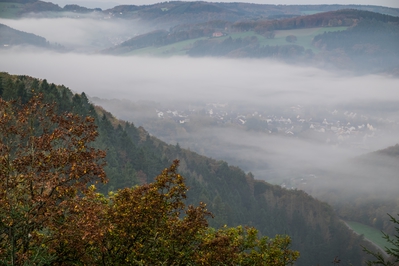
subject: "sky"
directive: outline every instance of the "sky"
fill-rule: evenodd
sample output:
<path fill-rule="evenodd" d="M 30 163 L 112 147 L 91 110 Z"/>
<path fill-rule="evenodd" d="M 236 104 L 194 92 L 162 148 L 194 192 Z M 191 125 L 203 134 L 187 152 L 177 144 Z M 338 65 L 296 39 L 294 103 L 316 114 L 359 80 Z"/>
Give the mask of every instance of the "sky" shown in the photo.
<path fill-rule="evenodd" d="M 379 1 L 375 0 L 241 0 L 237 1 L 229 0 L 220 0 L 216 1 L 208 0 L 208 2 L 242 2 L 264 4 L 288 4 L 286 5 L 295 4 L 350 4 L 371 5 L 375 5 L 391 7 L 399 8 L 399 0 L 383 0 Z M 145 5 L 157 3 L 163 0 L 51 0 L 53 1 L 48 1 L 63 6 L 66 4 L 76 4 L 90 8 L 99 7 L 104 9 L 113 7 L 119 5 Z"/>

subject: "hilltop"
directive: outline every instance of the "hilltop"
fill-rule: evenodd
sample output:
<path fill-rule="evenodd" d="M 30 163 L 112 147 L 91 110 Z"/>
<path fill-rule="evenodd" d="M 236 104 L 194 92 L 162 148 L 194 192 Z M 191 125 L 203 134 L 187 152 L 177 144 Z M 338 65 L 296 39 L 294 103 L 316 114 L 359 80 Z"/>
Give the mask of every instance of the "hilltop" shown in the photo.
<path fill-rule="evenodd" d="M 0 46 L 5 47 L 13 46 L 18 45 L 31 45 L 45 48 L 49 45 L 46 39 L 42 37 L 33 34 L 20 31 L 14 29 L 3 24 L 0 24 Z"/>

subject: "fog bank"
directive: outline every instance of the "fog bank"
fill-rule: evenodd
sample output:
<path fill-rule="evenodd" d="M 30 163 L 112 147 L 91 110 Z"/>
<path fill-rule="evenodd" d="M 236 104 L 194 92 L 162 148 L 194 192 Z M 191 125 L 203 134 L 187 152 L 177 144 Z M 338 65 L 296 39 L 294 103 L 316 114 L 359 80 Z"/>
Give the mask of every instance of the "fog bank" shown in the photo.
<path fill-rule="evenodd" d="M 79 93 L 84 92 L 90 96 L 108 99 L 121 99 L 132 102 L 149 101 L 177 108 L 182 102 L 186 104 L 201 102 L 205 103 L 232 103 L 239 105 L 260 108 L 264 107 L 269 110 L 294 106 L 318 106 L 318 110 L 356 106 L 375 121 L 382 121 L 389 118 L 393 126 L 386 130 L 384 122 L 380 123 L 378 131 L 371 132 L 372 139 L 367 134 L 359 136 L 353 135 L 351 141 L 366 145 L 367 149 L 357 149 L 343 145 L 339 146 L 329 144 L 327 138 L 314 140 L 312 135 L 305 137 L 287 137 L 256 133 L 229 127 L 201 127 L 190 135 L 191 140 L 197 139 L 197 147 L 190 145 L 186 147 L 217 159 L 225 159 L 256 174 L 256 178 L 265 179 L 282 176 L 288 172 L 305 172 L 311 167 L 324 168 L 361 154 L 396 144 L 399 140 L 397 128 L 399 117 L 399 102 L 398 79 L 375 75 L 363 76 L 351 76 L 345 73 L 330 73 L 316 68 L 287 65 L 279 62 L 268 60 L 205 58 L 200 59 L 183 57 L 163 58 L 141 57 L 118 57 L 98 55 L 66 54 L 31 52 L 16 50 L 1 50 L 0 71 L 46 79 L 50 82 L 67 86 L 72 90 Z M 124 109 L 119 106 L 110 104 L 104 107 L 120 118 L 131 120 L 137 125 L 142 125 L 132 118 L 140 116 L 140 111 Z M 163 139 L 172 143 L 179 141 L 175 136 L 163 135 Z M 394 108 L 386 108 L 388 102 Z M 321 114 L 314 112 L 315 118 Z M 157 116 L 153 108 L 153 117 Z M 343 115 L 344 109 L 338 111 Z M 322 122 L 324 117 L 318 117 Z"/>
<path fill-rule="evenodd" d="M 330 73 L 319 69 L 308 67 L 287 65 L 276 61 L 267 60 L 204 58 L 199 59 L 183 57 L 163 58 L 141 57 L 121 57 L 94 55 L 43 53 L 37 52 L 33 53 L 9 50 L 2 50 L 0 54 L 2 59 L 0 63 L 0 70 L 14 74 L 29 75 L 41 78 L 45 78 L 50 82 L 67 85 L 76 92 L 84 91 L 90 95 L 105 98 L 113 98 L 137 100 L 170 101 L 185 100 L 183 101 L 198 100 L 220 102 L 236 101 L 277 105 L 286 104 L 356 104 L 368 102 L 397 100 L 399 96 L 397 88 L 398 80 L 381 76 L 350 76 L 343 73 Z"/>

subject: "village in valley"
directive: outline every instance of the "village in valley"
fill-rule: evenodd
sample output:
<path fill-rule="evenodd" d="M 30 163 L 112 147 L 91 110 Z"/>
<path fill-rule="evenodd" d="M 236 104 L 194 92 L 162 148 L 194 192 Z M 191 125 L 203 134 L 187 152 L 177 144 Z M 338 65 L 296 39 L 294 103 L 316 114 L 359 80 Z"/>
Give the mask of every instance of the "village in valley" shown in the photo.
<path fill-rule="evenodd" d="M 322 108 L 318 109 L 297 105 L 291 106 L 279 111 L 275 111 L 245 110 L 241 110 L 237 107 L 226 103 L 208 103 L 201 107 L 196 106 L 196 108 L 190 107 L 184 110 L 166 109 L 156 109 L 158 119 L 167 119 L 172 120 L 184 127 L 191 123 L 196 123 L 196 118 L 201 117 L 209 117 L 213 123 L 222 126 L 233 126 L 253 131 L 262 132 L 266 134 L 276 134 L 290 137 L 309 138 L 332 145 L 348 145 L 355 148 L 368 150 L 367 144 L 368 140 L 379 136 L 380 132 L 380 127 L 386 128 L 399 126 L 399 122 L 392 120 L 370 116 L 353 111 Z"/>

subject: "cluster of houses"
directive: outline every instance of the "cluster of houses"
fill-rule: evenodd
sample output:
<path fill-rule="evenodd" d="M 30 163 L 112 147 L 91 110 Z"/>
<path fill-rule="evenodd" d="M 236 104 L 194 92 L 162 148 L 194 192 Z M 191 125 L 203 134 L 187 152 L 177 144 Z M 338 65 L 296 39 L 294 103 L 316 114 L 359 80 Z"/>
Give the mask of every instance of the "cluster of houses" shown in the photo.
<path fill-rule="evenodd" d="M 321 116 L 325 115 L 329 118 L 319 117 L 312 117 L 306 113 L 306 108 L 298 105 L 287 109 L 288 111 L 278 115 L 260 111 L 242 112 L 238 111 L 230 105 L 226 104 L 212 103 L 205 106 L 200 109 L 176 110 L 156 110 L 158 118 L 163 119 L 171 119 L 180 124 L 195 122 L 189 118 L 193 115 L 201 115 L 210 117 L 219 124 L 224 124 L 237 125 L 249 129 L 253 129 L 271 134 L 279 134 L 296 137 L 305 136 L 312 133 L 312 137 L 317 136 L 322 140 L 328 143 L 335 144 L 358 141 L 363 138 L 373 138 L 379 131 L 369 121 L 368 117 L 359 115 L 353 112 L 332 110 L 321 114 L 316 112 L 315 116 Z"/>
<path fill-rule="evenodd" d="M 181 111 L 173 110 L 168 110 L 164 111 L 156 110 L 158 118 L 163 119 L 169 119 L 173 120 L 178 123 L 182 124 L 190 122 L 189 115 L 185 113 L 187 112 Z"/>

